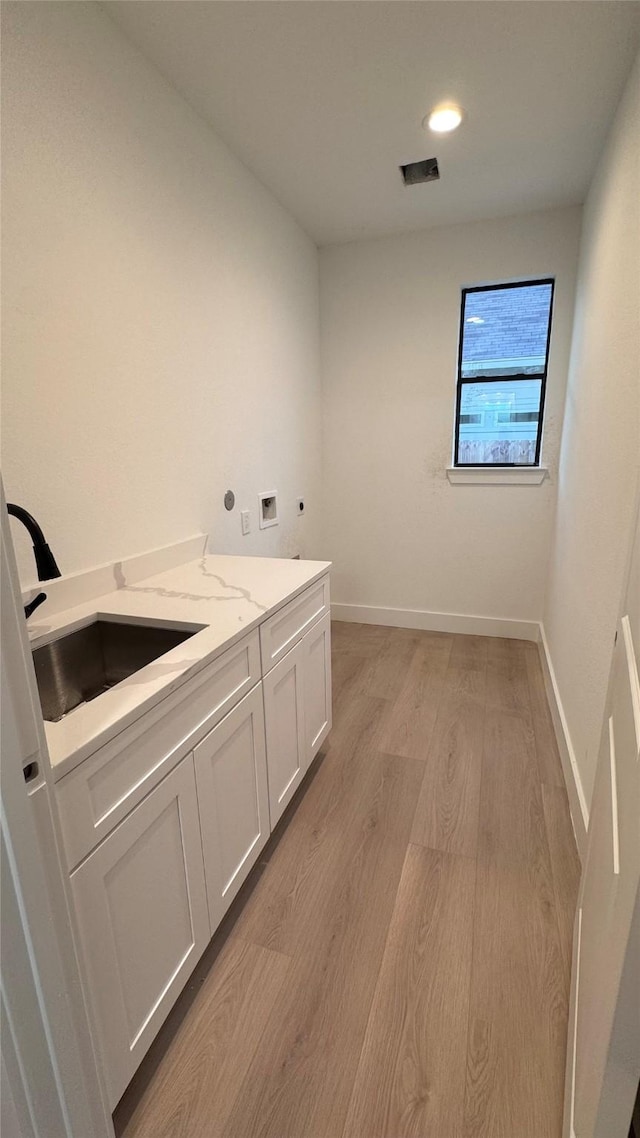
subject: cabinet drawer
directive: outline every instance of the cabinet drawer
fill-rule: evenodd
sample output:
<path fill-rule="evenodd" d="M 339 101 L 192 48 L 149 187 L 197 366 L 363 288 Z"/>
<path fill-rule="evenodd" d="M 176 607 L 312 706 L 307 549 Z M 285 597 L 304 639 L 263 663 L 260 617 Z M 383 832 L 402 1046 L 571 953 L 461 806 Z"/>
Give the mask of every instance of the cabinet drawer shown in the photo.
<path fill-rule="evenodd" d="M 296 597 L 261 625 L 260 632 L 262 670 L 263 676 L 273 668 L 317 620 L 329 612 L 329 579 L 327 575 Z"/>
<path fill-rule="evenodd" d="M 55 785 L 68 868 L 73 868 L 167 773 L 260 679 L 260 659 L 258 631 L 231 648 L 195 677 L 65 776 Z"/>

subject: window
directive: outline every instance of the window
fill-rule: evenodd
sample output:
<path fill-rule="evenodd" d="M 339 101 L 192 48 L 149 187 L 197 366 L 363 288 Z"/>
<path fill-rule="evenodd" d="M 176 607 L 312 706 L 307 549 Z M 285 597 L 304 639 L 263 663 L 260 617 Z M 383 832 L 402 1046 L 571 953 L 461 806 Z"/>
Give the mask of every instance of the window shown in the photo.
<path fill-rule="evenodd" d="M 454 466 L 539 466 L 550 336 L 554 280 L 545 280 L 464 288 L 462 295 L 455 430 Z"/>

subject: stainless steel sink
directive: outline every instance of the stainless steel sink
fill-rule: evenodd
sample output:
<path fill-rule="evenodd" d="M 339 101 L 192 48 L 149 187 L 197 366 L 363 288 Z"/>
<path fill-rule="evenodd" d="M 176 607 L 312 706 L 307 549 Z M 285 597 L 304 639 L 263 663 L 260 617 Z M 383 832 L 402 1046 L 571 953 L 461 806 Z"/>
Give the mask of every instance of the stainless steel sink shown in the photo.
<path fill-rule="evenodd" d="M 98 619 L 92 623 L 33 650 L 36 677 L 44 720 L 57 722 L 79 705 L 90 701 L 121 681 L 160 657 L 202 629 L 200 625 L 178 629 L 149 624 L 134 624 Z"/>

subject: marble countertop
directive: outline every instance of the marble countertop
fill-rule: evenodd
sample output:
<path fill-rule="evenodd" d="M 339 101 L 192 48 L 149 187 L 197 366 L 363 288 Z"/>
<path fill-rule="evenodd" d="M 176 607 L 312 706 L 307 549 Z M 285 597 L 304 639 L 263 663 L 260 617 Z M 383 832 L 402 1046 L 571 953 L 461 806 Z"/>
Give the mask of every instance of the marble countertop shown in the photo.
<path fill-rule="evenodd" d="M 88 703 L 79 706 L 57 723 L 44 722 L 51 767 L 57 780 L 204 667 L 288 601 L 329 571 L 330 562 L 306 561 L 237 556 L 208 555 L 130 585 L 124 579 L 116 590 L 38 620 L 35 613 L 29 631 L 32 648 L 55 639 L 62 632 L 81 627 L 101 616 L 162 623 L 174 627 L 197 625 L 204 627 L 181 644 Z"/>

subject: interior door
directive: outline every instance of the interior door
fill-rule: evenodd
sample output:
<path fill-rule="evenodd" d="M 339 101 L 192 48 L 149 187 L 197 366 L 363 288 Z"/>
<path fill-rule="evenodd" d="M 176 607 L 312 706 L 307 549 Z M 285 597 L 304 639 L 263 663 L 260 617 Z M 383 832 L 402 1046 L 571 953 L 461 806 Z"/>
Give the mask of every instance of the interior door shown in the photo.
<path fill-rule="evenodd" d="M 2 662 L 0 688 L 2 759 L 0 777 L 2 855 L 0 859 L 2 910 L 0 948 L 2 979 L 0 998 L 0 1132 L 3 1138 L 88 1138 L 113 1138 L 113 1126 L 102 1096 L 77 965 L 54 809 L 50 791 L 45 739 L 2 485 L 0 478 L 0 569 Z M 24 769 L 31 767 L 35 776 L 25 782 Z"/>
<path fill-rule="evenodd" d="M 627 590 L 618 622 L 609 692 L 590 817 L 587 852 L 580 893 L 575 932 L 564 1138 L 627 1138 L 640 1072 L 640 920 L 639 913 L 640 843 L 640 531 L 637 511 Z"/>

